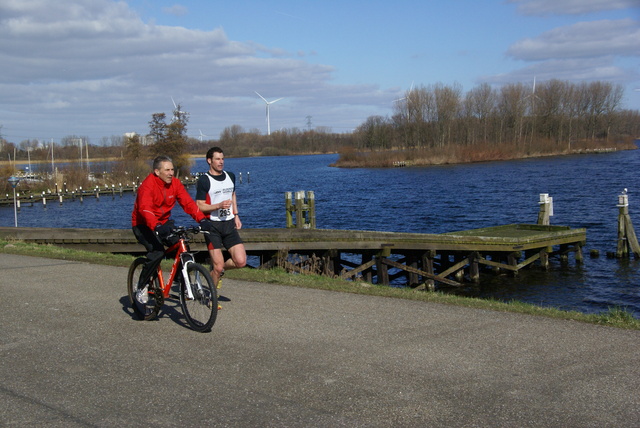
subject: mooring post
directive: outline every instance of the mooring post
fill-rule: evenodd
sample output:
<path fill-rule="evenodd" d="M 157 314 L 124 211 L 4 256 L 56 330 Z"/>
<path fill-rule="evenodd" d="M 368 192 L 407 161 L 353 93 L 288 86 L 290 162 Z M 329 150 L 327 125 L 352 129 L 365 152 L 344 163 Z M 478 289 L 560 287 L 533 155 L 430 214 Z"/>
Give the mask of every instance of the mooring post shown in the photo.
<path fill-rule="evenodd" d="M 305 191 L 297 191 L 295 194 L 295 199 L 296 221 L 296 228 L 304 228 L 305 226 L 304 203 L 304 199 Z"/>
<path fill-rule="evenodd" d="M 293 220 L 293 215 L 294 207 L 292 201 L 292 192 L 285 192 L 285 198 L 286 220 L 286 227 L 288 228 L 292 228 L 294 227 Z"/>
<path fill-rule="evenodd" d="M 618 239 L 616 257 L 620 258 L 624 257 L 628 257 L 630 252 L 633 252 L 635 258 L 640 258 L 640 246 L 631 221 L 628 208 L 628 200 L 627 189 L 624 189 L 622 193 L 618 196 L 618 202 L 617 207 L 619 208 L 618 223 Z"/>
<path fill-rule="evenodd" d="M 539 225 L 550 225 L 550 217 L 553 216 L 553 198 L 548 195 L 550 194 L 542 193 L 540 196 L 539 204 L 540 206 L 537 223 Z"/>
<path fill-rule="evenodd" d="M 307 199 L 307 207 L 308 227 L 314 230 L 316 227 L 315 202 L 315 196 L 313 191 L 307 191 L 306 195 Z"/>
<path fill-rule="evenodd" d="M 287 228 L 316 228 L 315 205 L 315 197 L 313 191 L 297 191 L 295 194 L 295 200 L 292 202 L 292 192 L 285 192 L 286 220 Z M 295 226 L 293 219 L 293 214 L 295 211 Z"/>

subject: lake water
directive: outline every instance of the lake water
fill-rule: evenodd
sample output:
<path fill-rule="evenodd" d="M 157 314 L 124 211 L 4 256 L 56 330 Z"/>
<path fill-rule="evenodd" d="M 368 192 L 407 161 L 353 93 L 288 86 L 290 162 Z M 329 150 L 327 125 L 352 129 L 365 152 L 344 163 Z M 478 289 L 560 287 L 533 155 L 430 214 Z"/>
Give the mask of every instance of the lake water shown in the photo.
<path fill-rule="evenodd" d="M 366 169 L 342 169 L 330 167 L 338 155 L 326 155 L 227 159 L 225 168 L 242 176 L 242 183 L 237 183 L 237 193 L 242 220 L 245 228 L 285 227 L 284 192 L 313 189 L 316 199 L 317 228 L 437 233 L 514 223 L 537 223 L 539 193 L 547 193 L 554 198 L 554 213 L 550 224 L 588 229 L 584 263 L 577 266 L 571 256 L 569 266 L 561 267 L 555 260 L 550 271 L 524 270 L 517 277 L 484 275 L 480 286 L 470 286 L 458 291 L 467 295 L 505 300 L 520 300 L 539 305 L 591 313 L 604 311 L 613 306 L 625 307 L 640 318 L 640 261 L 608 259 L 604 253 L 616 251 L 617 239 L 618 193 L 628 187 L 631 217 L 639 226 L 640 196 L 638 173 L 640 166 L 640 150 L 619 152 L 420 168 Z M 22 207 L 18 215 L 18 226 L 38 227 L 129 228 L 134 195 L 130 194 L 122 197 L 87 198 L 82 202 L 49 203 L 45 210 L 41 204 Z M 0 226 L 13 226 L 13 208 L 0 206 Z M 178 224 L 193 222 L 178 207 L 174 211 Z M 206 171 L 206 163 L 200 158 L 192 171 Z M 589 258 L 590 249 L 600 250 L 601 258 Z"/>

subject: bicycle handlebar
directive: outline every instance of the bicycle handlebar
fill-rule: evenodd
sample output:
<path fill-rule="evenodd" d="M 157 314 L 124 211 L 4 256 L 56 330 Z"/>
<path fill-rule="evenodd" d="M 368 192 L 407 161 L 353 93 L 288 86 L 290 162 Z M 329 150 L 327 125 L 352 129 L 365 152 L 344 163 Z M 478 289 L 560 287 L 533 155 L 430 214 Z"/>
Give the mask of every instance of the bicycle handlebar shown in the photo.
<path fill-rule="evenodd" d="M 200 233 L 208 234 L 210 232 L 202 230 L 200 226 L 177 226 L 173 228 L 170 233 L 167 237 L 171 237 L 176 236 L 182 239 L 189 239 L 190 235 L 194 235 Z"/>

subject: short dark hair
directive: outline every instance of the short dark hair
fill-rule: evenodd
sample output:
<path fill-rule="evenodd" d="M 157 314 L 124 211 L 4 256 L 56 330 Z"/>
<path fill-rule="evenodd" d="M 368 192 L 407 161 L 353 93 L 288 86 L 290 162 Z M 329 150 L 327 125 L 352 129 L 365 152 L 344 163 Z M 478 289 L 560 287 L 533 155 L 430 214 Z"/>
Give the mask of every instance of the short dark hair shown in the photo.
<path fill-rule="evenodd" d="M 156 157 L 153 161 L 153 170 L 155 170 L 160 169 L 161 163 L 165 162 L 169 162 L 173 163 L 172 159 L 168 156 L 161 155 Z"/>
<path fill-rule="evenodd" d="M 206 155 L 206 159 L 212 159 L 215 152 L 222 153 L 224 153 L 222 149 L 220 147 L 214 146 L 216 147 L 212 147 L 207 151 Z"/>

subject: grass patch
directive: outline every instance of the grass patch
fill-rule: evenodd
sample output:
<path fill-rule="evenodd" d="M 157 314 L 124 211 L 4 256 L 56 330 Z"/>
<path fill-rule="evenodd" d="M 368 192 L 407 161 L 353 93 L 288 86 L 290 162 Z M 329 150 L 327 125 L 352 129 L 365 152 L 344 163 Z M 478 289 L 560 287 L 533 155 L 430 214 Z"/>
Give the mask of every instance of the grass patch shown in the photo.
<path fill-rule="evenodd" d="M 568 311 L 542 307 L 518 301 L 504 302 L 495 300 L 464 297 L 438 292 L 375 285 L 361 281 L 350 281 L 309 274 L 291 274 L 280 268 L 267 270 L 247 269 L 233 270 L 226 273 L 225 278 L 333 291 L 427 302 L 452 305 L 485 310 L 508 312 L 588 323 L 626 329 L 640 330 L 640 319 L 636 319 L 630 312 L 623 308 L 614 307 L 601 314 L 586 314 L 575 311 Z M 12 254 L 78 261 L 89 263 L 127 267 L 131 264 L 134 256 L 103 253 L 98 253 L 68 249 L 54 246 L 33 244 L 16 241 L 0 240 L 0 253 Z"/>
<path fill-rule="evenodd" d="M 30 256 L 36 256 L 55 259 L 71 260 L 105 265 L 120 266 L 129 266 L 135 257 L 128 255 L 90 252 L 86 251 L 81 251 L 50 245 L 44 245 L 27 243 L 20 241 L 9 241 L 0 239 L 0 253 L 14 254 Z"/>

